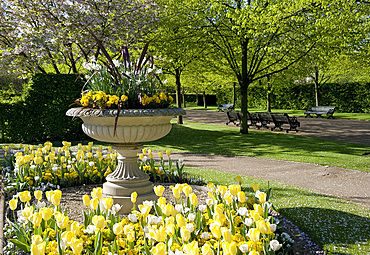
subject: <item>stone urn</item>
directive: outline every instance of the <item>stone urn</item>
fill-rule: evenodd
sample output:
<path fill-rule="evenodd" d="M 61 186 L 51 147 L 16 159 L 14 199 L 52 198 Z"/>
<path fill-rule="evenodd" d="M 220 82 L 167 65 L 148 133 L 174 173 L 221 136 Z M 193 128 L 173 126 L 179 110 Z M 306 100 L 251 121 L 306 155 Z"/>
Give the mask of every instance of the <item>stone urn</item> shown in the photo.
<path fill-rule="evenodd" d="M 78 108 L 70 108 L 66 114 L 67 116 L 78 117 L 83 120 L 82 128 L 85 134 L 96 140 L 113 144 L 112 148 L 116 150 L 118 155 L 118 164 L 116 169 L 106 177 L 107 182 L 103 183 L 103 197 L 112 197 L 114 201 L 122 206 L 120 213 L 129 213 L 133 205 L 131 202 L 131 193 L 136 191 L 138 195 L 136 204 L 140 204 L 146 200 L 156 200 L 156 196 L 153 191 L 153 184 L 149 180 L 149 176 L 139 169 L 137 153 L 144 147 L 140 143 L 157 140 L 167 135 L 170 131 L 172 126 L 170 120 L 175 116 L 186 114 L 185 110 L 178 108 L 154 109 L 135 109 L 121 110 L 117 119 L 117 125 L 115 130 L 115 122 L 118 110 Z"/>

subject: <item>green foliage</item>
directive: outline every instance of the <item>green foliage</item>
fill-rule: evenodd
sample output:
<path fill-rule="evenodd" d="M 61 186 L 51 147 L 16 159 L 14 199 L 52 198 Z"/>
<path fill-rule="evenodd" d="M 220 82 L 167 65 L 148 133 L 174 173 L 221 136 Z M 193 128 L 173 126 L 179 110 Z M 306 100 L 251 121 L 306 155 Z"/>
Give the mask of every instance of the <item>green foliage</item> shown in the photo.
<path fill-rule="evenodd" d="M 319 88 L 320 105 L 326 105 L 335 106 L 337 112 L 346 112 L 350 113 L 357 112 L 370 112 L 370 83 L 326 83 Z M 271 100 L 272 108 L 279 109 L 293 109 L 302 110 L 310 108 L 315 105 L 314 84 L 304 84 L 288 83 L 281 86 L 272 86 Z M 248 107 L 263 109 L 266 107 L 266 98 L 267 90 L 266 86 L 262 86 L 255 84 L 249 86 Z M 217 104 L 232 103 L 232 88 L 225 88 L 217 92 Z M 237 98 L 236 101 L 236 107 L 240 107 L 240 90 L 239 87 L 236 91 Z"/>
<path fill-rule="evenodd" d="M 77 119 L 73 121 L 64 114 L 70 107 L 70 106 L 80 95 L 83 82 L 81 79 L 76 79 L 78 75 L 50 74 L 36 74 L 31 78 L 25 91 L 24 100 L 20 99 L 17 101 L 0 103 L 0 111 L 2 115 L 0 122 L 0 129 L 3 141 L 22 142 L 33 142 L 47 140 L 73 140 L 86 138 L 81 129 L 81 121 Z"/>

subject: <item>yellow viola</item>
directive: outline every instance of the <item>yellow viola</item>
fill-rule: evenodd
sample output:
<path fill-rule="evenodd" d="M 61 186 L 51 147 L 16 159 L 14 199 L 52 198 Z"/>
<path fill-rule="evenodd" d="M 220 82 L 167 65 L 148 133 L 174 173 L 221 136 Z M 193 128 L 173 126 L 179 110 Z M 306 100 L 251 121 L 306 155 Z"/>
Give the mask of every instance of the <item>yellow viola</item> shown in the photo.
<path fill-rule="evenodd" d="M 18 199 L 11 199 L 9 202 L 10 209 L 14 211 L 17 207 L 18 201 Z"/>

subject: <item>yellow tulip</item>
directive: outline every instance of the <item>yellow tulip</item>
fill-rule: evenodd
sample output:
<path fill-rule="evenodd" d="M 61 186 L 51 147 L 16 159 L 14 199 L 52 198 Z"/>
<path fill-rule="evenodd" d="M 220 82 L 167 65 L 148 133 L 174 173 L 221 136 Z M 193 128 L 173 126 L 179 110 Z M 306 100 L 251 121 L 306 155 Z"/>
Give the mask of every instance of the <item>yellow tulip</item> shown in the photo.
<path fill-rule="evenodd" d="M 82 253 L 83 249 L 83 240 L 74 238 L 72 241 L 72 243 L 71 247 L 74 255 L 78 255 Z"/>
<path fill-rule="evenodd" d="M 32 244 L 31 247 L 31 255 L 44 255 L 45 253 L 46 242 L 42 242 L 39 244 Z"/>
<path fill-rule="evenodd" d="M 100 187 L 96 188 L 95 187 L 91 193 L 92 198 L 97 198 L 99 201 L 102 197 L 102 188 Z"/>
<path fill-rule="evenodd" d="M 186 221 L 182 214 L 177 214 L 176 217 L 176 221 L 178 226 L 181 227 L 185 226 L 186 225 Z"/>
<path fill-rule="evenodd" d="M 9 201 L 9 205 L 12 211 L 13 209 L 13 211 L 17 208 L 18 200 L 18 199 L 13 199 Z"/>
<path fill-rule="evenodd" d="M 253 206 L 255 211 L 257 211 L 261 216 L 264 215 L 264 210 L 261 205 L 257 204 L 254 204 Z"/>
<path fill-rule="evenodd" d="M 132 243 L 133 242 L 137 239 L 135 239 L 135 234 L 132 232 L 131 232 L 127 234 L 127 240 Z"/>
<path fill-rule="evenodd" d="M 261 254 L 257 251 L 250 251 L 248 255 L 259 255 Z"/>
<path fill-rule="evenodd" d="M 220 225 L 213 223 L 210 225 L 210 229 L 212 234 L 216 239 L 220 239 L 221 237 L 221 229 Z"/>
<path fill-rule="evenodd" d="M 146 216 L 148 215 L 151 209 L 151 207 L 147 205 L 143 205 L 141 204 L 138 206 L 141 213 Z"/>
<path fill-rule="evenodd" d="M 171 153 L 170 150 L 166 150 L 166 153 L 169 158 Z"/>
<path fill-rule="evenodd" d="M 262 203 L 262 204 L 266 202 L 266 195 L 267 197 L 266 193 L 262 192 L 261 191 L 258 195 L 259 198 L 261 203 Z"/>
<path fill-rule="evenodd" d="M 51 197 L 51 203 L 56 207 L 60 204 L 61 196 L 60 197 L 59 193 L 55 192 L 57 193 L 52 194 Z"/>
<path fill-rule="evenodd" d="M 35 157 L 34 162 L 36 165 L 42 164 L 43 160 L 42 157 L 38 156 L 39 157 Z"/>
<path fill-rule="evenodd" d="M 219 192 L 223 197 L 226 192 L 227 191 L 227 187 L 225 186 L 217 186 L 217 188 Z"/>
<path fill-rule="evenodd" d="M 163 158 L 163 153 L 162 152 L 158 152 L 158 156 L 161 158 Z"/>
<path fill-rule="evenodd" d="M 37 200 L 40 201 L 42 198 L 42 191 L 40 190 L 36 190 L 35 192 L 34 190 L 34 195 Z"/>
<path fill-rule="evenodd" d="M 45 207 L 40 210 L 40 211 L 42 215 L 42 218 L 46 221 L 47 221 L 51 218 L 53 214 L 53 210 L 51 208 Z"/>
<path fill-rule="evenodd" d="M 42 214 L 38 212 L 36 212 L 29 217 L 31 218 L 29 218 L 32 223 L 34 228 L 37 228 L 40 224 L 42 220 Z"/>
<path fill-rule="evenodd" d="M 192 187 L 189 185 L 184 185 L 183 190 L 182 188 L 183 193 L 187 196 L 185 197 L 189 197 L 190 193 L 192 193 Z"/>
<path fill-rule="evenodd" d="M 56 217 L 56 221 L 58 226 L 60 229 L 65 229 L 68 225 L 69 219 L 70 218 L 61 214 L 58 214 Z"/>
<path fill-rule="evenodd" d="M 75 236 L 73 232 L 71 231 L 66 231 L 62 233 L 61 237 L 63 241 L 67 247 L 71 246 L 73 244 L 72 241 L 74 241 Z"/>
<path fill-rule="evenodd" d="M 157 196 L 161 197 L 165 189 L 162 185 L 159 185 L 154 187 L 154 191 Z"/>
<path fill-rule="evenodd" d="M 90 206 L 90 197 L 87 195 L 83 195 L 82 200 L 83 198 L 83 202 L 86 207 Z"/>
<path fill-rule="evenodd" d="M 186 254 L 191 255 L 199 255 L 198 242 L 196 241 L 194 241 L 186 245 L 184 245 L 184 249 L 186 252 Z"/>
<path fill-rule="evenodd" d="M 187 226 L 182 226 L 180 229 L 180 234 L 184 242 L 186 242 L 190 239 L 191 235 L 191 232 L 185 227 Z"/>
<path fill-rule="evenodd" d="M 264 221 L 265 220 L 259 220 L 256 224 L 256 225 L 258 229 L 261 233 L 262 234 L 268 234 L 272 233 L 271 228 L 269 223 Z"/>
<path fill-rule="evenodd" d="M 236 255 L 237 253 L 237 246 L 236 242 L 233 241 L 233 242 L 228 243 L 227 246 L 228 254 L 232 255 Z"/>
<path fill-rule="evenodd" d="M 230 205 L 232 202 L 232 196 L 224 196 L 224 198 L 227 204 Z"/>
<path fill-rule="evenodd" d="M 134 205 L 136 202 L 137 196 L 137 192 L 132 192 L 131 195 L 131 201 Z"/>
<path fill-rule="evenodd" d="M 143 154 L 139 154 L 139 158 L 141 161 L 144 157 L 144 155 Z"/>
<path fill-rule="evenodd" d="M 108 210 L 112 207 L 114 200 L 113 202 L 113 198 L 109 198 L 111 197 L 107 198 L 103 198 L 102 201 L 105 209 Z"/>
<path fill-rule="evenodd" d="M 207 241 L 202 247 L 202 255 L 214 255 L 214 251 L 212 250 L 211 246 Z"/>
<path fill-rule="evenodd" d="M 211 192 L 215 192 L 216 191 L 216 187 L 215 187 L 214 183 L 211 182 L 207 184 L 207 186 L 210 190 Z"/>
<path fill-rule="evenodd" d="M 22 215 L 25 219 L 29 220 L 30 216 L 33 214 L 34 208 L 30 206 L 26 207 L 22 210 Z"/>
<path fill-rule="evenodd" d="M 252 210 L 251 212 L 250 210 L 251 219 L 252 217 L 254 221 L 257 222 L 260 218 L 260 214 L 256 211 Z"/>
<path fill-rule="evenodd" d="M 166 216 L 169 216 L 173 214 L 174 210 L 175 210 L 173 205 L 169 204 L 165 205 L 163 209 L 164 209 L 163 212 Z"/>
<path fill-rule="evenodd" d="M 30 191 L 25 191 L 18 193 L 18 196 L 23 203 L 26 202 L 30 201 L 31 199 Z"/>
<path fill-rule="evenodd" d="M 93 216 L 92 220 L 93 224 L 97 227 L 95 228 L 102 229 L 105 227 L 106 223 L 105 218 L 103 216 L 99 215 L 94 215 L 96 216 Z"/>
<path fill-rule="evenodd" d="M 239 191 L 241 191 L 241 186 L 239 185 L 230 185 L 229 188 L 231 195 L 236 196 Z"/>
<path fill-rule="evenodd" d="M 236 176 L 234 179 L 234 181 L 238 183 L 240 185 L 241 185 L 242 179 L 240 176 Z"/>
<path fill-rule="evenodd" d="M 254 228 L 250 228 L 248 232 L 248 234 L 250 238 L 251 241 L 254 242 L 258 242 L 260 238 L 260 231 L 258 229 Z"/>
<path fill-rule="evenodd" d="M 181 186 L 177 184 L 176 185 L 175 187 L 169 187 L 172 189 L 173 195 L 176 199 L 179 199 L 180 198 L 181 190 Z"/>
<path fill-rule="evenodd" d="M 149 235 L 158 242 L 162 242 L 166 240 L 167 235 L 166 230 L 162 225 L 159 229 L 154 228 L 150 228 L 149 231 Z"/>
<path fill-rule="evenodd" d="M 70 225 L 70 229 L 69 230 L 73 232 L 75 235 L 79 235 L 80 233 L 80 226 L 78 222 L 77 221 L 73 221 Z"/>
<path fill-rule="evenodd" d="M 173 236 L 173 235 L 175 232 L 175 225 L 172 223 L 170 223 L 166 225 L 166 231 L 167 235 L 172 236 Z"/>
<path fill-rule="evenodd" d="M 113 231 L 115 235 L 118 235 L 122 233 L 123 229 L 123 227 L 122 223 L 117 223 L 113 225 Z"/>
<path fill-rule="evenodd" d="M 156 255 L 165 255 L 166 253 L 166 245 L 163 243 L 159 243 L 150 250 L 151 254 Z"/>
<path fill-rule="evenodd" d="M 232 235 L 230 230 L 226 228 L 222 228 L 222 235 L 224 238 L 226 242 L 230 243 L 232 240 Z"/>
<path fill-rule="evenodd" d="M 213 193 L 209 192 L 208 193 L 208 197 L 214 200 L 216 200 L 216 198 Z"/>
<path fill-rule="evenodd" d="M 245 192 L 239 191 L 237 195 L 238 197 L 239 202 L 244 203 L 246 199 L 246 197 Z"/>
<path fill-rule="evenodd" d="M 161 208 L 165 206 L 166 204 L 166 198 L 164 197 L 160 197 L 158 200 L 158 204 Z"/>
<path fill-rule="evenodd" d="M 142 152 L 145 156 L 147 154 L 147 150 L 144 148 L 143 147 Z"/>
<path fill-rule="evenodd" d="M 96 210 L 98 206 L 99 199 L 97 198 L 93 198 L 90 202 L 90 207 L 92 210 Z"/>
<path fill-rule="evenodd" d="M 252 185 L 252 187 L 254 191 L 255 192 L 259 191 L 260 187 L 261 186 L 257 183 L 256 183 Z"/>
<path fill-rule="evenodd" d="M 197 197 L 195 193 L 190 193 L 192 194 L 189 194 L 190 201 L 193 206 L 194 206 L 198 205 L 198 201 Z"/>
<path fill-rule="evenodd" d="M 33 235 L 31 238 L 32 245 L 33 244 L 41 244 L 43 240 L 41 236 L 39 235 Z"/>

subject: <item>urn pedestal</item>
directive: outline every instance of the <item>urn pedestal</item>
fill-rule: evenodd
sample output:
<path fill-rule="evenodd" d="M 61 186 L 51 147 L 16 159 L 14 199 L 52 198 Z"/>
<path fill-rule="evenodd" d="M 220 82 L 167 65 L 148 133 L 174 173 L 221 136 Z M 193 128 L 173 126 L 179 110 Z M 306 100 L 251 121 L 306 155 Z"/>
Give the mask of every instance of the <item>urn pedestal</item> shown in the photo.
<path fill-rule="evenodd" d="M 149 180 L 149 176 L 139 169 L 137 153 L 143 148 L 141 143 L 152 141 L 162 138 L 170 132 L 172 126 L 170 120 L 175 116 L 186 114 L 185 110 L 178 108 L 154 109 L 133 109 L 120 111 L 115 129 L 115 123 L 118 110 L 107 110 L 72 108 L 67 111 L 66 116 L 80 117 L 83 121 L 82 128 L 85 134 L 94 139 L 100 141 L 115 144 L 111 147 L 116 150 L 118 155 L 118 164 L 116 169 L 106 177 L 107 182 L 103 183 L 103 196 L 113 198 L 115 203 L 119 203 L 122 207 L 119 213 L 129 213 L 133 205 L 131 202 L 131 193 L 136 191 L 138 195 L 136 204 L 140 204 L 146 200 L 154 200 L 157 198 L 153 191 L 153 185 Z"/>

